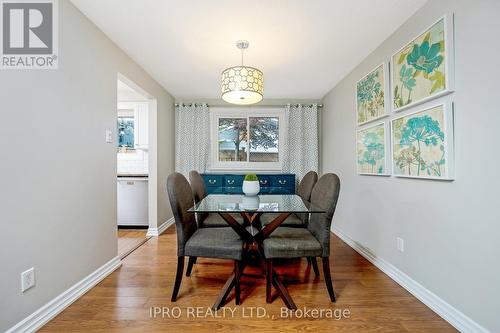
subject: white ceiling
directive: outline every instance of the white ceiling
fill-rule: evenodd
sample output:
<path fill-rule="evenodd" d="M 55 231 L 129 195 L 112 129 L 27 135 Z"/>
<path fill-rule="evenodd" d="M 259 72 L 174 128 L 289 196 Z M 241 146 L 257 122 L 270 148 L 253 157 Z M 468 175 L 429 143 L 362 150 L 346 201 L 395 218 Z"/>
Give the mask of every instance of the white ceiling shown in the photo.
<path fill-rule="evenodd" d="M 178 100 L 220 98 L 220 72 L 226 68 L 240 63 L 240 53 L 234 45 L 236 40 L 245 39 L 250 42 L 250 47 L 245 54 L 245 64 L 260 68 L 264 73 L 265 79 L 264 94 L 266 99 L 320 99 L 419 8 L 424 4 L 426 0 L 258 0 L 251 1 L 230 0 L 73 0 L 71 1 L 120 47 L 138 63 Z"/>

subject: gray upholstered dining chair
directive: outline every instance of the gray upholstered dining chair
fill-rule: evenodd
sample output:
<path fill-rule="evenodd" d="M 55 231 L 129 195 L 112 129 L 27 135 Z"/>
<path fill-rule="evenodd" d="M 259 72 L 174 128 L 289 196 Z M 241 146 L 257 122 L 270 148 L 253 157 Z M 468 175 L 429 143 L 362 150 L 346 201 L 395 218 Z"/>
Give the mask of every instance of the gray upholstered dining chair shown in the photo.
<path fill-rule="evenodd" d="M 203 200 L 206 196 L 206 192 L 205 185 L 204 181 L 201 175 L 197 171 L 193 170 L 189 172 L 189 179 L 193 193 L 195 202 L 196 204 Z M 199 227 L 230 227 L 218 214 L 198 213 L 196 217 Z"/>
<path fill-rule="evenodd" d="M 189 261 L 186 275 L 189 276 L 193 265 L 197 257 L 213 258 L 234 260 L 235 286 L 235 296 L 236 304 L 240 304 L 240 288 L 239 283 L 243 246 L 243 242 L 235 231 L 231 228 L 199 228 L 196 222 L 194 213 L 188 212 L 191 207 L 194 206 L 193 193 L 187 180 L 181 173 L 172 173 L 167 180 L 167 189 L 170 203 L 175 220 L 177 237 L 177 253 L 178 259 L 176 276 L 171 300 L 175 303 L 180 287 L 183 274 L 185 257 L 189 256 Z"/>
<path fill-rule="evenodd" d="M 314 187 L 314 186 L 318 180 L 318 174 L 314 171 L 309 171 L 309 172 L 305 174 L 303 178 L 301 180 L 297 189 L 297 195 L 298 195 L 303 199 L 307 201 L 310 201 L 311 194 Z"/>
<path fill-rule="evenodd" d="M 309 171 L 301 180 L 299 183 L 296 194 L 300 196 L 304 200 L 309 202 L 310 200 L 312 190 L 318 179 L 318 174 L 314 171 Z M 297 213 L 289 216 L 280 226 L 287 227 L 299 227 L 303 228 L 307 227 L 308 219 L 310 214 L 304 213 Z M 263 214 L 261 217 L 261 221 L 263 225 L 270 223 L 278 214 Z"/>
<path fill-rule="evenodd" d="M 325 213 L 313 213 L 306 228 L 278 227 L 263 243 L 263 251 L 266 262 L 266 273 L 267 277 L 266 296 L 266 302 L 271 303 L 271 286 L 273 270 L 272 265 L 273 259 L 280 258 L 298 258 L 307 257 L 312 258 L 321 257 L 323 265 L 324 277 L 326 285 L 331 301 L 335 303 L 335 296 L 330 271 L 329 261 L 330 251 L 330 227 L 337 203 L 340 189 L 340 181 L 337 175 L 332 173 L 327 173 L 318 180 L 313 189 L 311 195 L 311 203 L 326 211 Z"/>

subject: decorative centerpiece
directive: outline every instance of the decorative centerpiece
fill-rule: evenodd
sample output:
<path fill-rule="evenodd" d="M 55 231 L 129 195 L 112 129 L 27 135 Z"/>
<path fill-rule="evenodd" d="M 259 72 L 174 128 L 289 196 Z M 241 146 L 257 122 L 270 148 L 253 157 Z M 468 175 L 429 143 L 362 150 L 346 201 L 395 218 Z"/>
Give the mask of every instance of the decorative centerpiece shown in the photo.
<path fill-rule="evenodd" d="M 256 196 L 260 191 L 260 186 L 258 178 L 256 174 L 247 174 L 244 179 L 242 188 L 243 192 L 246 196 Z"/>

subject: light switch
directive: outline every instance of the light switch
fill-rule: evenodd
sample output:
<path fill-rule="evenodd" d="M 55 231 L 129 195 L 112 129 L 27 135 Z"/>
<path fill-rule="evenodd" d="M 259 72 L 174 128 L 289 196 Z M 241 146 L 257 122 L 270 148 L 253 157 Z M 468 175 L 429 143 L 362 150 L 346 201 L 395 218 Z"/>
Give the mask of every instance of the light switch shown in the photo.
<path fill-rule="evenodd" d="M 106 129 L 105 134 L 106 143 L 112 143 L 113 141 L 112 136 L 112 132 L 111 130 L 107 130 Z"/>

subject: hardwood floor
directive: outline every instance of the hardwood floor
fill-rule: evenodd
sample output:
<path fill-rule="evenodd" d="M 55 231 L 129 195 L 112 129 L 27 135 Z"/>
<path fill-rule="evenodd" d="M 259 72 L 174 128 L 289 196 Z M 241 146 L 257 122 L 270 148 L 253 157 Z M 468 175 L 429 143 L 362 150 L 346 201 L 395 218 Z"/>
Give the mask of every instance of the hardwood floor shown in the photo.
<path fill-rule="evenodd" d="M 118 229 L 117 236 L 118 234 L 118 254 L 120 258 L 123 258 L 133 251 L 139 246 L 143 244 L 147 239 L 146 235 L 147 229 Z"/>
<path fill-rule="evenodd" d="M 174 228 L 170 228 L 160 237 L 151 239 L 124 259 L 123 266 L 113 273 L 46 325 L 40 332 L 236 332 L 240 331 L 261 332 L 422 332 L 456 332 L 456 330 L 410 294 L 336 237 L 332 235 L 331 271 L 338 302 L 331 304 L 322 275 L 315 279 L 313 270 L 306 260 L 276 263 L 275 268 L 281 276 L 299 309 L 326 309 L 337 310 L 333 318 L 328 318 L 323 310 L 323 318 L 285 318 L 280 315 L 284 305 L 274 291 L 272 304 L 266 304 L 265 281 L 261 267 L 246 267 L 241 283 L 242 305 L 235 306 L 233 293 L 229 296 L 227 305 L 216 313 L 220 318 L 214 318 L 210 308 L 233 269 L 232 261 L 213 260 L 198 258 L 190 277 L 184 276 L 177 301 L 173 304 L 170 300 L 176 269 L 176 237 Z M 151 316 L 152 306 L 164 311 L 163 315 Z M 340 313 L 349 311 L 349 318 L 335 319 Z M 192 318 L 198 310 L 203 316 Z M 172 318 L 178 315 L 177 308 L 180 312 L 180 318 Z M 263 319 L 256 316 L 264 313 Z"/>

